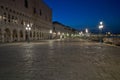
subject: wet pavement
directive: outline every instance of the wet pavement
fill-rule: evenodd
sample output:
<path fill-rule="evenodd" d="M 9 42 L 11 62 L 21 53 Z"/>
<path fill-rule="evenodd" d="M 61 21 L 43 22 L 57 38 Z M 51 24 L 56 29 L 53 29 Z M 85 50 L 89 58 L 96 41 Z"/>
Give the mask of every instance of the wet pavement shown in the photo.
<path fill-rule="evenodd" d="M 27 42 L 19 43 L 14 43 L 4 44 L 0 44 L 0 80 L 120 80 L 120 47 L 105 45 L 107 44 L 103 44 L 91 42 L 81 40 L 69 41 L 71 40 L 63 41 L 56 41 L 50 40 L 52 41 L 35 42 L 25 43 Z"/>

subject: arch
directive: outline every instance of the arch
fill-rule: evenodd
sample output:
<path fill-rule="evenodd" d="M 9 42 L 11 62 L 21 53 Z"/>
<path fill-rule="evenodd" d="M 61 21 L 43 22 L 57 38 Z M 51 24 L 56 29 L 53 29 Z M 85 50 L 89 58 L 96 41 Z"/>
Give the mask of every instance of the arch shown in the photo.
<path fill-rule="evenodd" d="M 43 32 L 41 32 L 41 37 L 43 40 Z"/>
<path fill-rule="evenodd" d="M 5 42 L 9 42 L 11 39 L 11 33 L 9 28 L 6 28 L 4 31 L 4 38 Z"/>
<path fill-rule="evenodd" d="M 21 29 L 19 32 L 20 40 L 23 40 L 23 31 Z"/>
<path fill-rule="evenodd" d="M 39 38 L 39 32 L 37 32 L 37 41 Z"/>
<path fill-rule="evenodd" d="M 17 34 L 17 30 L 15 28 L 13 31 L 13 35 L 12 35 L 13 37 L 13 41 L 17 41 L 18 35 Z"/>
<path fill-rule="evenodd" d="M 30 31 L 30 38 L 32 38 L 32 31 Z"/>
<path fill-rule="evenodd" d="M 20 38 L 23 38 L 23 32 L 24 31 L 20 30 Z"/>
<path fill-rule="evenodd" d="M 33 37 L 35 40 L 35 30 L 33 33 Z"/>
<path fill-rule="evenodd" d="M 39 32 L 39 39 L 41 39 L 41 32 Z"/>
<path fill-rule="evenodd" d="M 25 31 L 25 40 L 28 40 L 28 33 L 29 32 Z"/>

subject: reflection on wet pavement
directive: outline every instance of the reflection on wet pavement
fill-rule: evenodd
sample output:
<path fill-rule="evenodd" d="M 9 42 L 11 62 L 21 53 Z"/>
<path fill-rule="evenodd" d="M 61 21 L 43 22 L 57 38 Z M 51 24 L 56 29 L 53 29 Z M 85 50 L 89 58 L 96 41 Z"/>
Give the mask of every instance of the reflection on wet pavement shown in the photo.
<path fill-rule="evenodd" d="M 53 40 L 49 41 L 43 42 L 38 43 L 40 42 L 32 43 L 34 42 L 28 43 L 24 43 L 12 44 L 1 46 L 0 47 L 0 80 L 120 80 L 120 56 L 119 51 L 120 53 L 120 48 L 115 47 L 97 43 L 81 41 L 51 41 Z"/>

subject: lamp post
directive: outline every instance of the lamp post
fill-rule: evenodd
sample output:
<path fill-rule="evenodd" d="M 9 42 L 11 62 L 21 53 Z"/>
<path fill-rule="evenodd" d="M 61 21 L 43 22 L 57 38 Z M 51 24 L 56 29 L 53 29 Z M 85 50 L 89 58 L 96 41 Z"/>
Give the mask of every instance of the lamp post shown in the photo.
<path fill-rule="evenodd" d="M 27 35 L 27 41 L 30 42 L 30 34 L 31 28 L 29 24 L 28 23 L 26 27 Z"/>
<path fill-rule="evenodd" d="M 103 22 L 101 21 L 98 28 L 99 28 L 100 32 L 99 31 L 100 40 L 100 44 L 102 41 L 102 30 L 104 26 L 103 27 Z"/>
<path fill-rule="evenodd" d="M 88 32 L 88 29 L 86 27 L 85 31 L 87 35 Z"/>
<path fill-rule="evenodd" d="M 85 32 L 85 39 L 89 38 L 88 37 L 88 29 L 86 27 Z"/>
<path fill-rule="evenodd" d="M 52 39 L 52 30 L 49 31 L 50 35 L 50 39 Z"/>

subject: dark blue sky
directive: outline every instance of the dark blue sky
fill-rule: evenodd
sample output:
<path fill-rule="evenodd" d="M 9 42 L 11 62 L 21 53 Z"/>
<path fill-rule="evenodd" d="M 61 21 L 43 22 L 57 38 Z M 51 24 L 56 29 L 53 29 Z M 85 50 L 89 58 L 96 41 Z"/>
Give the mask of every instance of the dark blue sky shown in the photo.
<path fill-rule="evenodd" d="M 104 30 L 107 31 L 116 32 L 120 32 L 120 0 L 43 0 L 52 8 L 53 12 L 53 21 L 57 21 L 69 26 L 74 27 L 72 28 L 76 28 L 80 30 L 81 29 L 88 28 L 92 30 L 97 30 L 98 28 L 99 21 L 103 21 L 104 25 Z"/>

